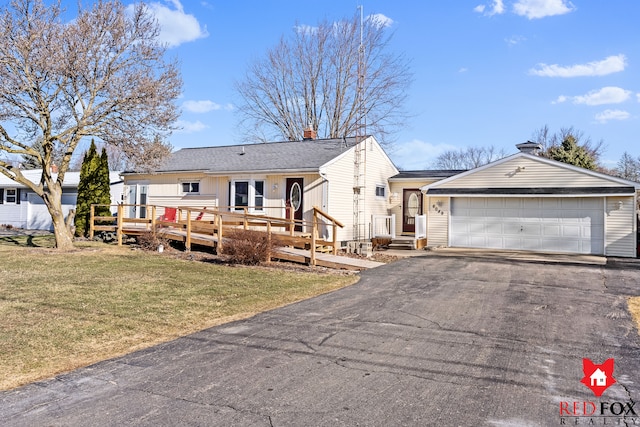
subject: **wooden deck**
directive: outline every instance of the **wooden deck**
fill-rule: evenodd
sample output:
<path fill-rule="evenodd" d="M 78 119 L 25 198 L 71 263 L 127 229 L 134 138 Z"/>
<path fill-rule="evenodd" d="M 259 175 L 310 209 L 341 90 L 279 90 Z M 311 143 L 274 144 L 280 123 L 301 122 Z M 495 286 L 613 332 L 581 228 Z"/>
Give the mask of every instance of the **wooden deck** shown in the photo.
<path fill-rule="evenodd" d="M 97 231 L 116 231 L 118 244 L 122 244 L 122 235 L 137 235 L 150 232 L 161 234 L 163 238 L 184 243 L 186 251 L 190 250 L 193 244 L 215 248 L 217 253 L 224 253 L 224 245 L 230 241 L 230 231 L 240 229 L 250 229 L 265 232 L 279 244 L 269 258 L 291 261 L 309 265 L 352 270 L 361 270 L 382 265 L 381 263 L 365 259 L 338 255 L 337 227 L 345 227 L 342 223 L 316 207 L 312 211 L 312 221 L 302 221 L 293 219 L 292 211 L 287 213 L 286 218 L 252 214 L 246 209 L 242 213 L 228 207 L 214 209 L 182 207 L 170 207 L 151 205 L 135 205 L 139 212 L 145 212 L 145 218 L 130 218 L 125 216 L 128 210 L 124 208 L 131 205 L 117 205 L 118 215 L 110 217 L 94 217 L 94 204 L 91 208 L 90 237 Z M 325 229 L 322 237 L 319 230 L 321 226 Z M 330 239 L 326 238 L 326 230 L 333 231 L 329 233 Z"/>
<path fill-rule="evenodd" d="M 332 268 L 352 270 L 363 270 L 384 265 L 383 263 L 370 260 L 330 254 L 320 253 L 316 253 L 316 265 Z M 284 247 L 286 248 L 278 248 L 277 253 L 273 255 L 273 258 L 281 259 L 301 263 L 310 264 L 309 251 L 293 248 Z"/>
<path fill-rule="evenodd" d="M 315 265 L 329 268 L 351 270 L 359 271 L 384 265 L 384 263 L 359 258 L 323 253 L 315 253 Z M 308 265 L 312 264 L 311 258 L 309 250 L 290 247 L 278 247 L 270 258 L 299 263 Z M 197 233 L 192 232 L 190 235 L 191 243 L 208 247 L 217 247 L 218 241 L 218 237 L 214 235 Z M 163 228 L 161 231 L 163 237 L 170 240 L 185 243 L 187 236 L 187 232 L 181 229 L 173 228 Z M 147 229 L 143 227 L 123 227 L 122 233 L 129 235 L 138 235 Z"/>

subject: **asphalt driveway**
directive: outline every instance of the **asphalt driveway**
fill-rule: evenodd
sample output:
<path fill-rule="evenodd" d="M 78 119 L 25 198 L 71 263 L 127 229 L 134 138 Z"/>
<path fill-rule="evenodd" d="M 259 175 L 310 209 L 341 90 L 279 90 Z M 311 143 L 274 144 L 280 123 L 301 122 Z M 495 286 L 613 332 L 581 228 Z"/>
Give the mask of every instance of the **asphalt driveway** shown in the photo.
<path fill-rule="evenodd" d="M 640 295 L 640 271 L 637 264 L 622 268 L 566 263 L 548 264 L 543 262 L 464 256 L 433 255 L 407 259 L 363 273 L 360 283 L 336 292 L 202 332 L 48 380 L 0 394 L 0 419 L 3 425 L 94 426 L 131 425 L 274 426 L 528 426 L 583 425 L 640 425 L 640 405 L 633 405 L 640 397 L 640 338 L 624 308 L 626 295 Z M 583 357 L 597 364 L 614 357 L 616 382 L 598 398 L 581 382 Z M 573 417 L 561 412 L 563 402 L 591 402 L 626 409 L 619 415 Z"/>

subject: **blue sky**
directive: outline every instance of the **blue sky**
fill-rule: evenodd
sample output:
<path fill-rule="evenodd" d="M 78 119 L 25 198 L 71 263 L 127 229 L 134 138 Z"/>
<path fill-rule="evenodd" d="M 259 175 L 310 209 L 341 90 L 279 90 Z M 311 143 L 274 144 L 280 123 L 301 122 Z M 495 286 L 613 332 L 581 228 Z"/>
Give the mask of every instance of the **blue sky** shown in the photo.
<path fill-rule="evenodd" d="M 242 142 L 237 128 L 235 80 L 242 78 L 249 63 L 277 43 L 282 35 L 290 35 L 295 24 L 312 26 L 323 19 L 334 20 L 352 16 L 362 4 L 365 15 L 383 14 L 394 36 L 389 48 L 410 57 L 414 79 L 406 106 L 411 116 L 407 128 L 397 134 L 390 155 L 398 167 L 405 169 L 428 169 L 432 160 L 445 150 L 475 146 L 494 146 L 513 153 L 517 144 L 532 138 L 534 131 L 547 124 L 552 132 L 571 125 L 596 141 L 603 139 L 607 147 L 602 160 L 608 167 L 613 167 L 624 151 L 639 157 L 640 83 L 640 2 L 633 0 L 424 0 L 420 1 L 346 0 L 252 0 L 158 0 L 149 3 L 162 26 L 162 39 L 171 45 L 169 54 L 180 58 L 185 91 L 179 102 L 183 111 L 180 124 L 183 128 L 171 137 L 174 148 L 238 144 Z"/>

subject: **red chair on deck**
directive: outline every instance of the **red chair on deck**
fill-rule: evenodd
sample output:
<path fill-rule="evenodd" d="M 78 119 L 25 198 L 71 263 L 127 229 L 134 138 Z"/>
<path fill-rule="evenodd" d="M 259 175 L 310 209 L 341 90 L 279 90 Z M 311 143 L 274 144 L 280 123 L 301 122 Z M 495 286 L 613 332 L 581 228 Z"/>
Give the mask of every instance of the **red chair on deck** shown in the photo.
<path fill-rule="evenodd" d="M 177 210 L 177 208 L 172 208 L 166 207 L 164 213 L 161 218 L 162 221 L 172 222 L 176 222 Z"/>

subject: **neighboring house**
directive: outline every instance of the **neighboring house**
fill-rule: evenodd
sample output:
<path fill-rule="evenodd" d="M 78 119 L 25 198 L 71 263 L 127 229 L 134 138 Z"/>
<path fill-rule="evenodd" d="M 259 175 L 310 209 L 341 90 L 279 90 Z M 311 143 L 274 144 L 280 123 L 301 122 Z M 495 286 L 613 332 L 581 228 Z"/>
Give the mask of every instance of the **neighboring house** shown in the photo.
<path fill-rule="evenodd" d="M 534 155 L 535 143 L 518 144 L 520 152 L 489 164 L 421 187 L 426 194 L 428 210 L 427 240 L 429 246 L 439 246 L 557 252 L 629 257 L 635 257 L 637 249 L 637 194 L 640 184 Z"/>
<path fill-rule="evenodd" d="M 153 205 L 175 207 L 213 208 L 242 211 L 246 209 L 249 213 L 285 218 L 287 206 L 293 207 L 295 219 L 312 221 L 314 205 L 343 223 L 345 227 L 337 229 L 337 241 L 371 238 L 371 220 L 373 215 L 388 215 L 389 178 L 399 172 L 374 137 L 368 136 L 357 144 L 355 138 L 333 139 L 312 139 L 313 135 L 306 134 L 306 139 L 299 141 L 181 149 L 173 153 L 163 166 L 151 173 L 124 173 L 125 199 L 127 217 L 143 217 L 148 213 L 133 205 Z M 331 229 L 323 226 L 322 237 L 330 237 Z"/>
<path fill-rule="evenodd" d="M 0 225 L 9 225 L 16 228 L 44 230 L 53 230 L 52 220 L 43 199 L 25 186 L 10 179 L 4 175 L 0 173 Z M 80 172 L 66 172 L 63 186 L 62 203 L 63 211 L 66 217 L 71 209 L 75 209 L 77 196 L 77 187 L 79 183 Z M 112 204 L 121 203 L 123 184 L 119 172 L 110 172 Z M 33 182 L 40 182 L 41 170 L 35 169 L 33 170 L 22 170 L 23 175 Z"/>

